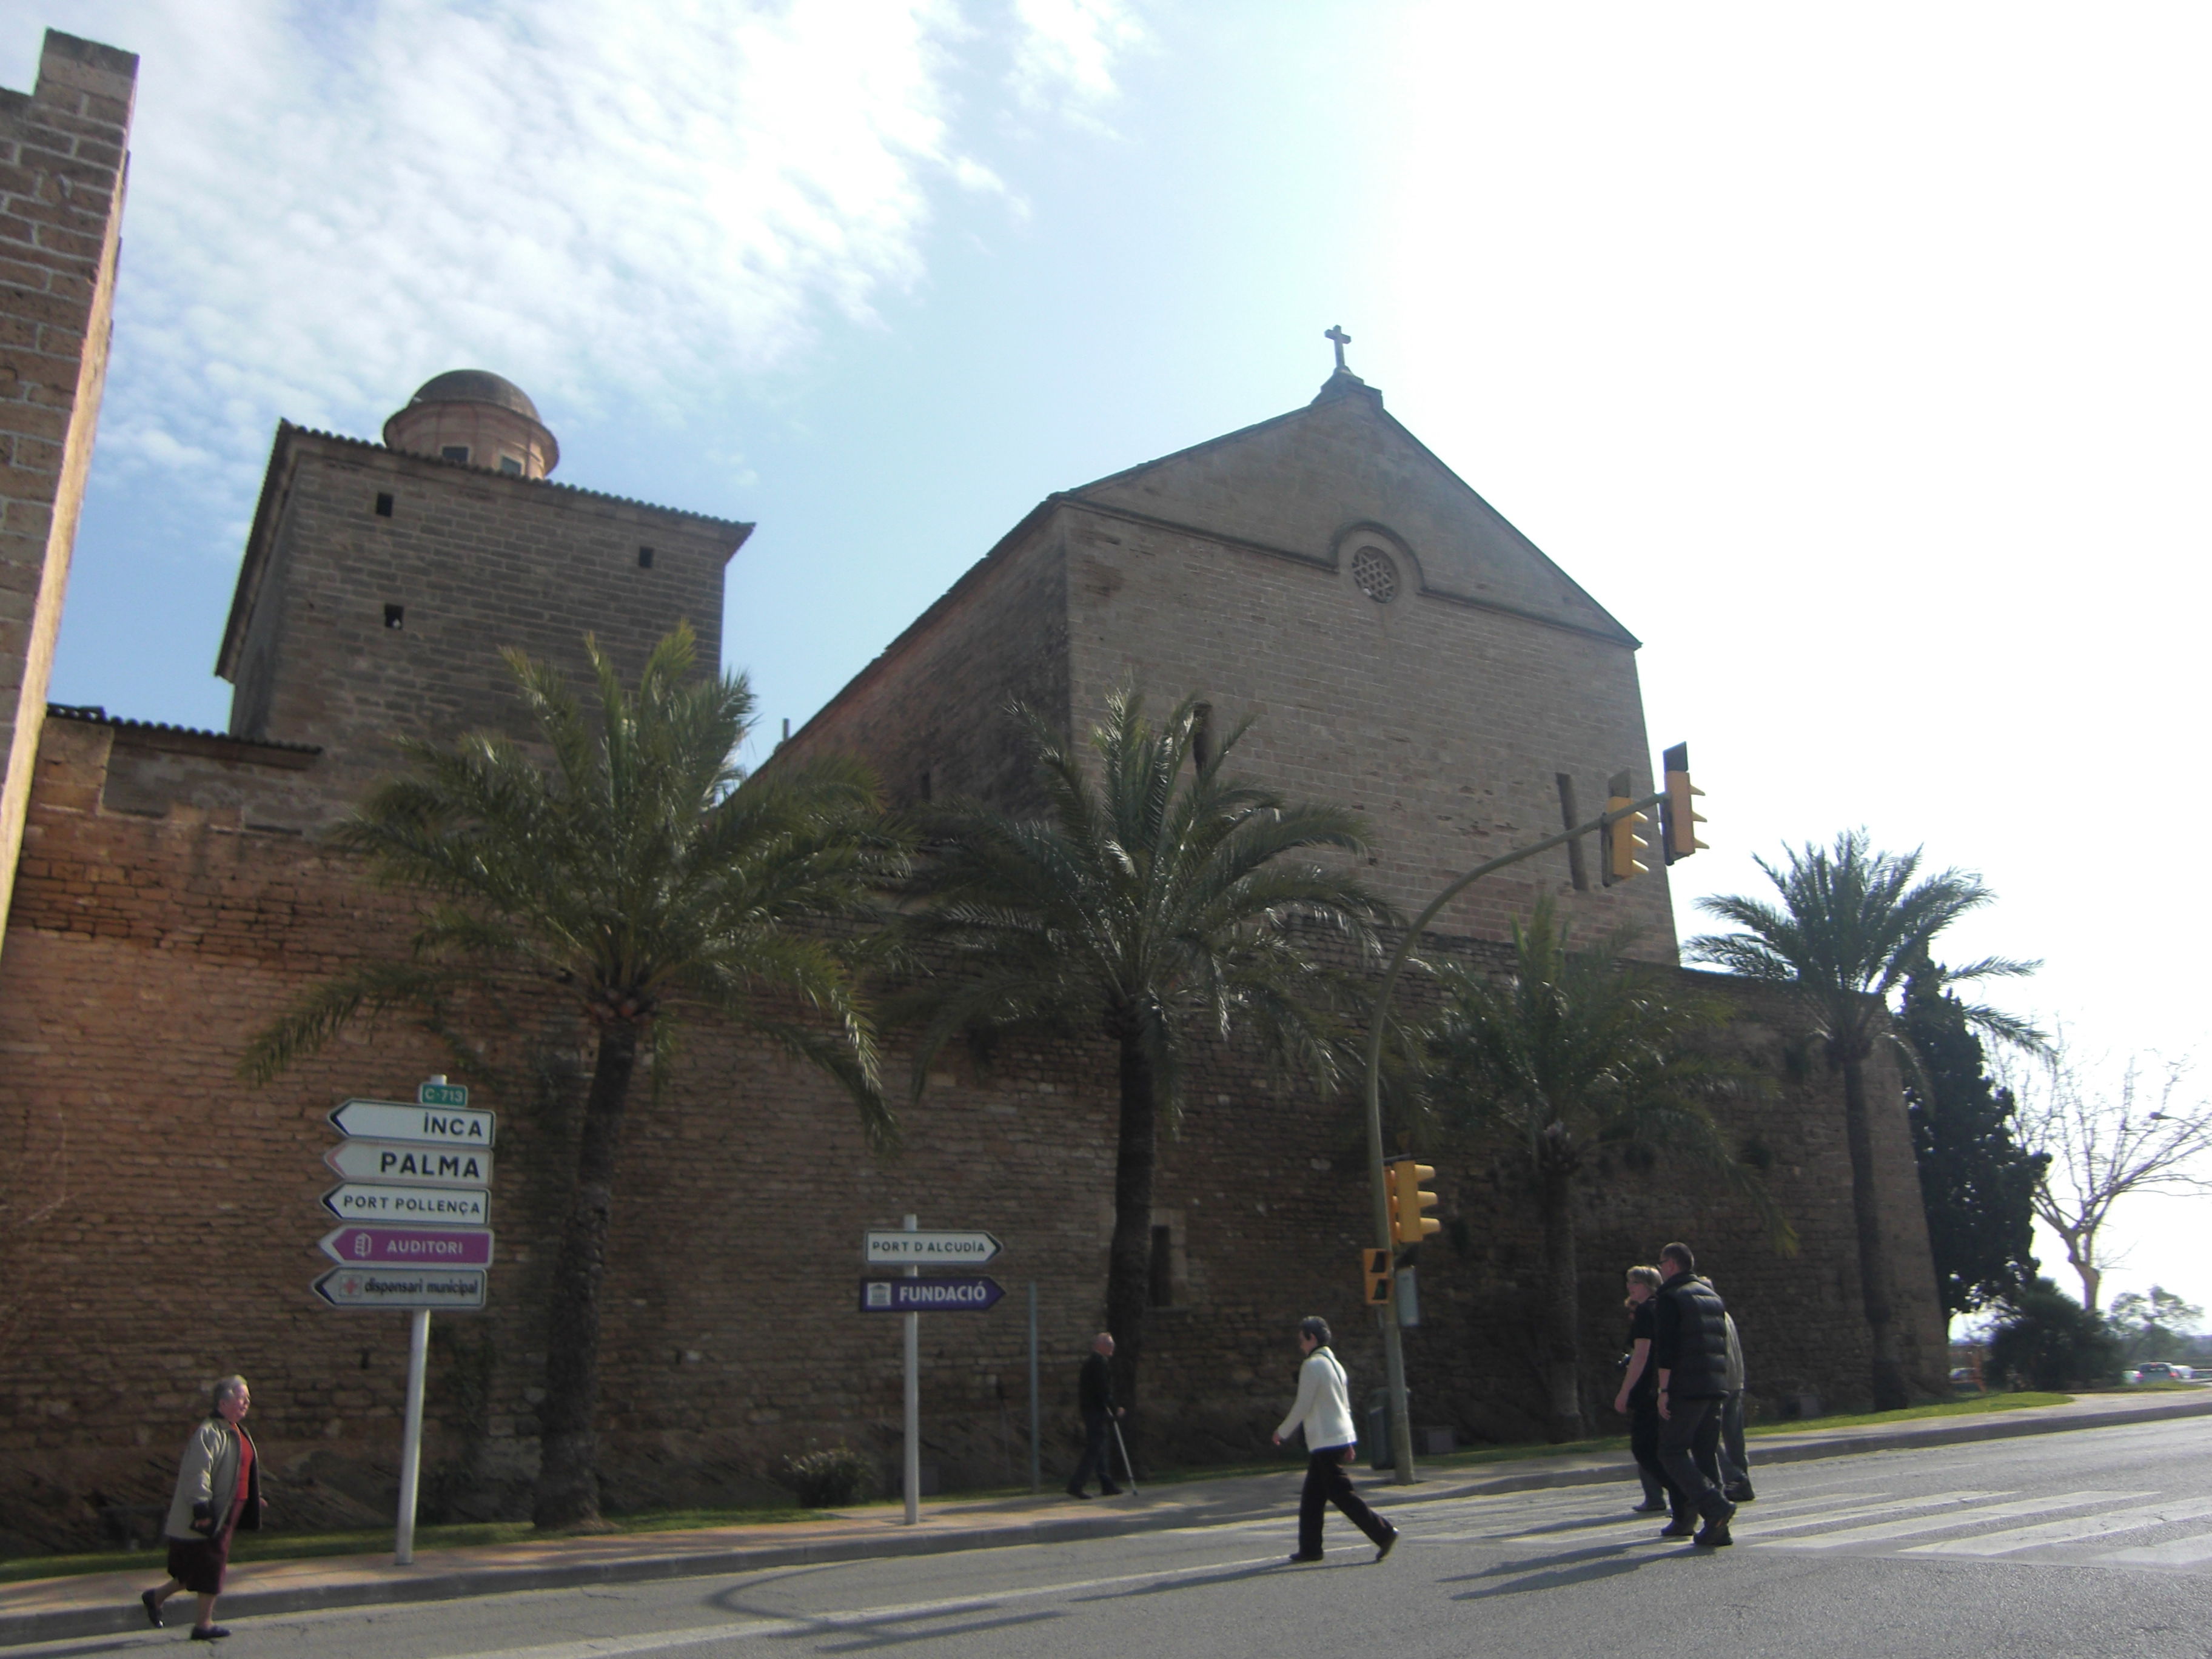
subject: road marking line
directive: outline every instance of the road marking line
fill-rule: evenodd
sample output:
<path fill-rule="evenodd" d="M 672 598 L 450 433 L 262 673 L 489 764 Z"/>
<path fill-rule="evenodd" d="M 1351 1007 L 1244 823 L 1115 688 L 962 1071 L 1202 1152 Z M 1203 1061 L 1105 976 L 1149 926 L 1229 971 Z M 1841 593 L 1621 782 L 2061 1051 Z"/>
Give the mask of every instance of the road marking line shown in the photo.
<path fill-rule="evenodd" d="M 2140 1529 L 2212 1515 L 2212 1497 L 2091 1516 L 2073 1517 L 1967 1539 L 1947 1540 L 1911 1547 L 1905 1553 L 1978 1556 L 1993 1556 L 2042 1545 Z"/>
<path fill-rule="evenodd" d="M 1802 1531 L 1844 1523 L 1898 1516 L 1947 1505 L 1956 1507 L 2010 1496 L 2014 1489 L 1980 1490 L 1963 1489 L 1932 1494 L 1922 1498 L 1856 1504 L 1829 1511 L 1824 1515 L 1807 1516 L 1780 1522 L 1765 1531 Z M 1755 1515 L 1744 1517 L 1740 1511 L 1739 1518 L 1763 1523 L 1765 1517 Z"/>
<path fill-rule="evenodd" d="M 759 1619 L 753 1622 L 688 1627 L 635 1636 L 596 1638 L 522 1648 L 468 1650 L 450 1659 L 616 1659 L 619 1656 L 765 1637 L 798 1634 L 961 1611 L 988 1612 L 1006 1602 L 1134 1583 L 1162 1582 L 1194 1575 L 1277 1563 L 1283 1558 L 1272 1556 L 1133 1573 L 927 1601 Z"/>
<path fill-rule="evenodd" d="M 2101 1553 L 2092 1559 L 2099 1564 L 2156 1566 L 2185 1566 L 2212 1560 L 2212 1534 L 2202 1534 L 2163 1544 Z"/>
<path fill-rule="evenodd" d="M 1771 1547 L 1805 1550 L 1829 1549 L 1927 1532 L 1979 1524 L 1988 1521 L 2047 1513 L 2058 1510 L 2155 1497 L 2155 1492 L 2089 1490 L 2040 1499 L 2032 1499 L 1906 1520 L 1849 1528 L 1841 1531 L 1801 1539 L 1772 1540 Z"/>

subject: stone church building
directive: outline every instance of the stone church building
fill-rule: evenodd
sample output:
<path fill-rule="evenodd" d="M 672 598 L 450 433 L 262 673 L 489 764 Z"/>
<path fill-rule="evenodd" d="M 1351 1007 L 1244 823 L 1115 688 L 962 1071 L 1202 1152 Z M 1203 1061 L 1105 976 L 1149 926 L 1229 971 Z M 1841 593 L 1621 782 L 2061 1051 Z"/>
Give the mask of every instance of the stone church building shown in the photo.
<path fill-rule="evenodd" d="M 388 1519 L 406 1350 L 400 1316 L 333 1311 L 316 1298 L 331 1107 L 351 1095 L 398 1099 L 456 1060 L 404 1021 L 356 1031 L 266 1089 L 238 1080 L 246 1036 L 311 983 L 407 936 L 410 908 L 321 839 L 407 735 L 439 738 L 518 720 L 499 649 L 514 645 L 580 672 L 587 629 L 632 673 L 653 641 L 688 620 L 708 662 L 747 653 L 721 635 L 724 571 L 752 526 L 556 482 L 559 446 L 527 395 L 495 374 L 465 369 L 428 380 L 371 441 L 279 425 L 216 663 L 234 690 L 228 731 L 199 732 L 44 704 L 36 630 L 0 635 L 40 708 L 15 708 L 5 844 L 14 864 L 0 983 L 0 1551 L 125 1537 L 166 1494 L 173 1447 L 216 1375 L 246 1373 L 288 1528 Z M 865 756 L 897 801 L 972 794 L 1019 807 L 1031 787 L 1009 699 L 1081 728 L 1126 684 L 1161 708 L 1199 694 L 1223 723 L 1254 717 L 1242 769 L 1292 796 L 1354 805 L 1372 825 L 1372 880 L 1408 912 L 1474 863 L 1559 828 L 1565 794 L 1589 811 L 1619 769 L 1651 787 L 1633 635 L 1340 368 L 1303 408 L 1043 500 L 797 733 L 790 749 Z M 878 1160 L 836 1086 L 763 1046 L 705 1024 L 624 1146 L 605 1297 L 603 1474 L 611 1508 L 764 1495 L 785 1455 L 842 1441 L 890 1461 L 900 1415 L 896 1325 L 855 1310 L 860 1231 L 898 1222 L 988 1228 L 1007 1248 L 991 1272 L 1016 1293 L 993 1313 L 924 1321 L 924 1460 L 948 1486 L 1026 1479 L 1026 1292 L 1035 1285 L 1044 1343 L 1048 1469 L 1071 1462 L 1072 1369 L 1101 1316 L 1114 1163 L 1113 1066 L 1102 1044 L 1018 1042 L 947 1058 L 906 1119 L 906 1150 Z M 1295 1319 L 1328 1316 L 1360 1387 L 1381 1374 L 1356 1266 L 1370 1212 L 1356 1102 L 1271 1080 L 1249 1056 L 1227 1050 L 1199 1066 L 1182 1133 L 1162 1149 L 1141 1455 L 1168 1462 L 1258 1455 L 1293 1383 Z M 1759 1409 L 1777 1416 L 1863 1400 L 1868 1370 L 1839 1094 L 1779 1006 L 1737 984 L 1680 969 L 1664 868 L 1611 890 L 1580 879 L 1564 851 L 1473 890 L 1438 927 L 1479 954 L 1547 893 L 1586 932 L 1633 921 L 1643 957 L 1733 999 L 1729 1041 L 1773 1080 L 1727 1122 L 1800 1234 L 1800 1254 L 1778 1256 L 1754 1215 L 1667 1164 L 1593 1178 L 1581 1224 L 1589 1355 L 1618 1343 L 1620 1269 L 1686 1235 L 1740 1311 Z M 588 1037 L 560 1006 L 516 995 L 485 1020 L 465 1081 L 499 1116 L 489 1308 L 434 1322 L 426 1501 L 443 1516 L 513 1513 L 528 1486 L 545 1351 L 543 1285 L 572 1160 Z M 1535 1227 L 1525 1199 L 1485 1154 L 1439 1151 L 1446 1231 L 1422 1261 L 1423 1324 L 1406 1339 L 1415 1420 L 1472 1443 L 1535 1437 L 1541 1407 L 1533 1366 L 1498 1334 L 1533 1323 Z M 98 398 L 120 174 L 77 286 L 76 356 L 0 357 L 0 378 L 50 389 L 61 458 L 39 479 L 1 477 L 9 535 L 27 493 L 44 489 L 44 588 L 57 607 Z M 1881 1200 L 1909 1365 L 1939 1380 L 1944 1333 L 1894 1077 L 1878 1079 Z M 0 106 L 17 127 L 68 98 L 129 114 L 126 55 L 52 35 L 38 92 Z M 16 267 L 0 263 L 0 311 L 31 307 Z"/>

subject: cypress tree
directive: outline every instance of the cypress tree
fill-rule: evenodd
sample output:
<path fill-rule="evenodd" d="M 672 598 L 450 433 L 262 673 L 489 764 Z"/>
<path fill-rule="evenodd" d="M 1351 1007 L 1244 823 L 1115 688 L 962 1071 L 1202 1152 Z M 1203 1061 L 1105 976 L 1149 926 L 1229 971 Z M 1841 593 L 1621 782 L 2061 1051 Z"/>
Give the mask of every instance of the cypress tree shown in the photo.
<path fill-rule="evenodd" d="M 2035 1284 L 2038 1264 L 2032 1251 L 2032 1196 L 2048 1156 L 2028 1152 L 2014 1137 L 2016 1103 L 2011 1091 L 1996 1086 L 1985 1070 L 1986 1054 L 1956 997 L 1946 990 L 1942 968 L 1925 962 L 1907 978 L 1899 1024 L 1919 1061 L 1917 1077 L 1907 1067 L 1906 1097 L 1939 1291 L 1948 1313 L 1965 1314 L 1995 1301 L 2015 1302 Z"/>

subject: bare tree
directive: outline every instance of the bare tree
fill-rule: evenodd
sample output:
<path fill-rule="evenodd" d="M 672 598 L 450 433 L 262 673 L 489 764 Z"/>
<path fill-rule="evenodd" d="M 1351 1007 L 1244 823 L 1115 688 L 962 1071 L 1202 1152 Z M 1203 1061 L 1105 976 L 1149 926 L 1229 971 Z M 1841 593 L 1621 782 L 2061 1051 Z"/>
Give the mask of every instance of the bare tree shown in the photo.
<path fill-rule="evenodd" d="M 2212 1191 L 2212 1173 L 2197 1162 L 2212 1148 L 2212 1102 L 2178 1103 L 2190 1062 L 2159 1060 L 2152 1070 L 2130 1056 L 2114 1090 L 2085 1082 L 2081 1066 L 2069 1052 L 2061 1036 L 2045 1066 L 2043 1079 L 2021 1090 L 2021 1131 L 2026 1146 L 2050 1158 L 2034 1194 L 2034 1214 L 2063 1243 L 2069 1262 L 2081 1279 L 2084 1306 L 2097 1312 L 2105 1261 L 2099 1252 L 2101 1232 L 2119 1200 L 2139 1194 Z"/>

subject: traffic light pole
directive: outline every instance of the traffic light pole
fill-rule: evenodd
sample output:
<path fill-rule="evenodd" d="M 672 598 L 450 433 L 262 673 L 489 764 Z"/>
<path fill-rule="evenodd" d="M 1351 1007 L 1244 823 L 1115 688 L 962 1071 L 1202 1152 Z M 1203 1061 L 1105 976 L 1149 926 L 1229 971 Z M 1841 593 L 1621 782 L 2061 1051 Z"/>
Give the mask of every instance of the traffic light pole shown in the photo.
<path fill-rule="evenodd" d="M 1365 1081 L 1369 1150 L 1377 1247 L 1390 1251 L 1394 1246 L 1384 1171 L 1385 1157 L 1380 1099 L 1380 1066 L 1389 1003 L 1401 972 L 1426 927 L 1451 899 L 1485 876 L 1590 834 L 1604 835 L 1616 822 L 1664 801 L 1665 789 L 1607 811 L 1585 823 L 1482 864 L 1446 886 L 1409 927 L 1391 958 L 1376 1001 L 1367 1046 Z M 1390 1431 L 1395 1484 L 1410 1484 L 1415 1480 L 1402 1343 L 1395 1304 L 1384 1304 L 1376 1310 L 1382 1328 L 1390 1404 Z"/>

